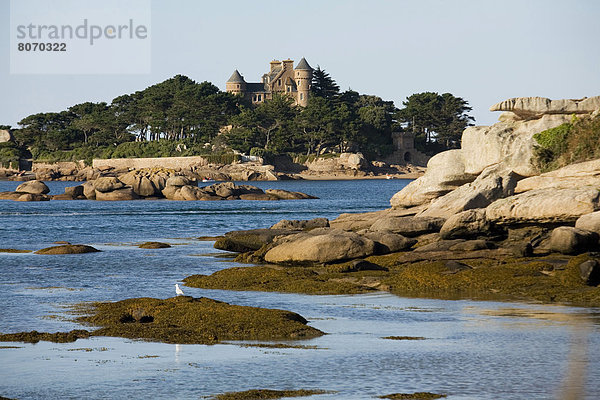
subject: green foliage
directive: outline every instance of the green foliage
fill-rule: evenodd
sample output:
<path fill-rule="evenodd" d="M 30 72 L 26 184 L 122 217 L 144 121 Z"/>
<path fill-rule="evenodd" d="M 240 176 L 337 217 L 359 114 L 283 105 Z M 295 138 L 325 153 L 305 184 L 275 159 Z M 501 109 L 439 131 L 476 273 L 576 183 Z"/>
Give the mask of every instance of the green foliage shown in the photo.
<path fill-rule="evenodd" d="M 17 148 L 19 147 L 13 143 L 9 142 L 0 143 L 0 167 L 8 168 L 11 164 L 14 168 L 18 168 L 19 163 L 19 159 L 23 156 L 21 149 Z"/>
<path fill-rule="evenodd" d="M 432 92 L 424 92 L 411 95 L 403 102 L 404 108 L 400 109 L 396 115 L 399 122 L 403 123 L 406 129 L 415 133 L 415 142 L 418 149 L 430 154 L 452 148 L 460 147 L 461 136 L 464 129 L 472 124 L 474 118 L 467 114 L 472 109 L 464 99 L 456 97 L 449 93 L 440 94 Z"/>
<path fill-rule="evenodd" d="M 593 159 L 600 158 L 600 117 L 593 118 L 587 117 L 579 119 L 573 117 L 570 123 L 566 123 L 554 128 L 549 129 L 534 135 L 534 138 L 539 145 L 534 147 L 535 159 L 534 163 L 540 171 L 545 172 L 560 168 L 571 163 L 581 162 Z"/>
<path fill-rule="evenodd" d="M 313 72 L 313 76 L 311 84 L 311 94 L 316 97 L 321 97 L 327 99 L 333 99 L 339 95 L 339 87 L 336 82 L 332 79 L 328 73 L 323 70 L 318 66 Z"/>

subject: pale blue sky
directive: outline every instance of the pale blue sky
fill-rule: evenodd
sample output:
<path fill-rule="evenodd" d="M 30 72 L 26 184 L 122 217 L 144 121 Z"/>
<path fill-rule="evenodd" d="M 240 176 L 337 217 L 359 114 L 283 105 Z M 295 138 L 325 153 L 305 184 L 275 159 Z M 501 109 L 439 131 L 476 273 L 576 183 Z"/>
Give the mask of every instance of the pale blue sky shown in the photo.
<path fill-rule="evenodd" d="M 399 105 L 411 94 L 424 91 L 448 92 L 467 99 L 479 126 L 495 123 L 498 115 L 488 111 L 489 105 L 511 97 L 540 96 L 558 99 L 600 95 L 600 0 L 449 0 L 385 0 L 229 1 L 152 0 L 152 41 L 151 74 L 136 75 L 10 75 L 9 70 L 9 0 L 0 0 L 0 55 L 0 124 L 15 124 L 29 114 L 62 110 L 74 104 L 86 101 L 111 101 L 115 96 L 139 90 L 177 74 L 184 74 L 197 81 L 210 81 L 222 89 L 234 69 L 238 69 L 249 82 L 258 81 L 272 59 L 292 58 L 297 62 L 303 55 L 313 67 L 319 65 L 331 74 L 342 88 L 380 96 Z M 118 63 L 119 59 L 107 59 L 108 63 Z"/>

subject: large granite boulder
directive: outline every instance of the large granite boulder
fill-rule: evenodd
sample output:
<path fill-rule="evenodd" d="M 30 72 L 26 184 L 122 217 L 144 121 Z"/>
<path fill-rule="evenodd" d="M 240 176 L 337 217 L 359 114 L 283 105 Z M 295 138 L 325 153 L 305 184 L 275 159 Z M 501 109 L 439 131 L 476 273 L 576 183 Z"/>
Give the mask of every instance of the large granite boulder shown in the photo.
<path fill-rule="evenodd" d="M 373 223 L 369 230 L 374 232 L 381 231 L 387 231 L 409 237 L 413 237 L 434 232 L 439 232 L 445 221 L 443 218 L 431 217 L 413 217 L 409 216 L 399 217 L 391 217 L 382 218 Z"/>
<path fill-rule="evenodd" d="M 268 195 L 273 196 L 278 199 L 284 200 L 307 199 L 317 199 L 317 197 L 309 195 L 304 193 L 292 191 L 288 191 L 279 189 L 268 189 L 264 191 Z"/>
<path fill-rule="evenodd" d="M 274 247 L 267 251 L 264 257 L 265 261 L 273 263 L 324 263 L 365 257 L 374 254 L 376 245 L 374 241 L 352 232 L 348 232 L 329 228 L 318 228 L 314 230 L 284 237 L 281 242 L 278 241 L 274 242 Z"/>
<path fill-rule="evenodd" d="M 410 183 L 400 191 L 394 195 L 390 201 L 391 206 L 395 208 L 404 208 L 416 206 L 427 203 L 467 183 L 472 182 L 478 175 L 465 172 L 465 162 L 462 150 L 450 150 L 437 154 L 428 161 L 426 173 L 421 177 Z"/>
<path fill-rule="evenodd" d="M 486 218 L 491 222 L 498 224 L 547 223 L 554 223 L 575 222 L 580 216 L 596 211 L 600 208 L 600 192 L 594 188 L 587 187 L 578 189 L 543 189 L 533 190 L 495 201 L 486 208 Z"/>
<path fill-rule="evenodd" d="M 600 211 L 596 211 L 598 212 L 594 212 L 587 214 L 583 215 L 576 220 L 575 227 L 581 229 L 583 229 L 594 232 L 600 235 Z"/>
<path fill-rule="evenodd" d="M 96 198 L 96 193 L 94 183 L 94 181 L 87 181 L 82 185 L 83 187 L 83 193 L 85 197 L 89 200 L 95 200 Z"/>
<path fill-rule="evenodd" d="M 485 208 L 495 200 L 513 195 L 519 176 L 510 169 L 501 164 L 488 167 L 473 182 L 463 185 L 449 193 L 432 201 L 428 208 L 417 216 L 422 216 L 448 218 L 462 211 L 479 208 Z"/>
<path fill-rule="evenodd" d="M 47 185 L 43 182 L 36 180 L 31 180 L 33 181 L 28 181 L 21 184 L 16 188 L 16 192 L 24 193 L 37 194 L 49 194 L 50 190 Z"/>
<path fill-rule="evenodd" d="M 126 185 L 122 182 L 116 177 L 100 177 L 93 182 L 95 189 L 97 193 L 106 193 L 124 188 Z"/>
<path fill-rule="evenodd" d="M 451 239 L 475 237 L 489 233 L 490 229 L 490 223 L 486 218 L 486 209 L 472 209 L 461 212 L 449 217 L 444 223 L 440 231 L 440 235 L 442 239 Z"/>
<path fill-rule="evenodd" d="M 598 243 L 598 234 L 582 229 L 564 226 L 553 229 L 550 239 L 550 249 L 553 251 L 565 254 L 576 254 L 591 250 L 597 247 Z"/>

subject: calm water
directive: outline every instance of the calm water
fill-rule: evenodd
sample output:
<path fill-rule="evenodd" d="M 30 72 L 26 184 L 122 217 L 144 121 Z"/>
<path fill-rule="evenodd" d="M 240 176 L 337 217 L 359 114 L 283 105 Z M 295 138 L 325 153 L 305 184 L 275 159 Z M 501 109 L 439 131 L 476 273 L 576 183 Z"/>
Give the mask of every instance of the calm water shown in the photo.
<path fill-rule="evenodd" d="M 195 399 L 223 392 L 260 388 L 283 389 L 320 389 L 338 392 L 311 399 L 372 399 L 389 393 L 427 391 L 447 394 L 449 399 L 599 399 L 600 395 L 600 310 L 513 303 L 408 299 L 382 293 L 348 296 L 313 296 L 273 293 L 206 290 L 183 287 L 187 295 L 209 297 L 237 304 L 286 309 L 303 314 L 311 325 L 329 334 L 320 338 L 297 342 L 317 349 L 260 349 L 228 344 L 210 346 L 161 344 L 112 338 L 96 338 L 65 344 L 41 342 L 37 344 L 0 343 L 0 395 L 20 399 L 88 398 L 93 399 L 118 398 Z M 64 331 L 81 327 L 67 320 L 67 306 L 84 301 L 113 300 L 143 296 L 167 298 L 174 295 L 174 284 L 190 274 L 206 274 L 236 265 L 208 243 L 193 238 L 221 234 L 230 230 L 266 227 L 282 219 L 333 218 L 343 212 L 363 212 L 387 208 L 389 198 L 408 182 L 399 180 L 259 182 L 255 186 L 300 191 L 318 196 L 320 200 L 265 202 L 243 201 L 209 202 L 136 201 L 122 202 L 60 201 L 33 203 L 0 201 L 0 248 L 38 250 L 60 240 L 93 245 L 104 252 L 84 255 L 56 256 L 0 253 L 0 332 L 37 331 Z M 134 245 L 153 239 L 176 245 L 169 249 L 141 250 Z M 384 336 L 421 336 L 428 339 L 417 341 L 387 341 Z M 74 183 L 49 182 L 53 194 Z M 0 191 L 15 189 L 17 182 L 0 182 Z"/>

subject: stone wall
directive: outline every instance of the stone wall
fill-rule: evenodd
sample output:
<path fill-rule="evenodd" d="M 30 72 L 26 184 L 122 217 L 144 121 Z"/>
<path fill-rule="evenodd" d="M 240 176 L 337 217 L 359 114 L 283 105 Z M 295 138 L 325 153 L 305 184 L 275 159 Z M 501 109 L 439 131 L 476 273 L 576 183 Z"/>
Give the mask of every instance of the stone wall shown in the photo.
<path fill-rule="evenodd" d="M 180 168 L 184 169 L 189 168 L 193 165 L 207 165 L 208 161 L 204 157 L 196 156 L 192 156 L 190 157 L 171 157 L 149 158 L 132 158 L 110 159 L 94 159 L 92 166 L 95 168 L 102 168 L 111 167 L 117 169 L 124 169 L 129 168 L 134 169 L 151 168 L 158 167 L 176 169 Z"/>
<path fill-rule="evenodd" d="M 33 162 L 31 168 L 32 172 L 36 172 L 45 169 L 59 169 L 64 170 L 71 169 L 76 170 L 85 168 L 85 164 L 84 161 L 79 161 L 75 162 L 58 162 L 54 163 L 38 162 Z"/>

